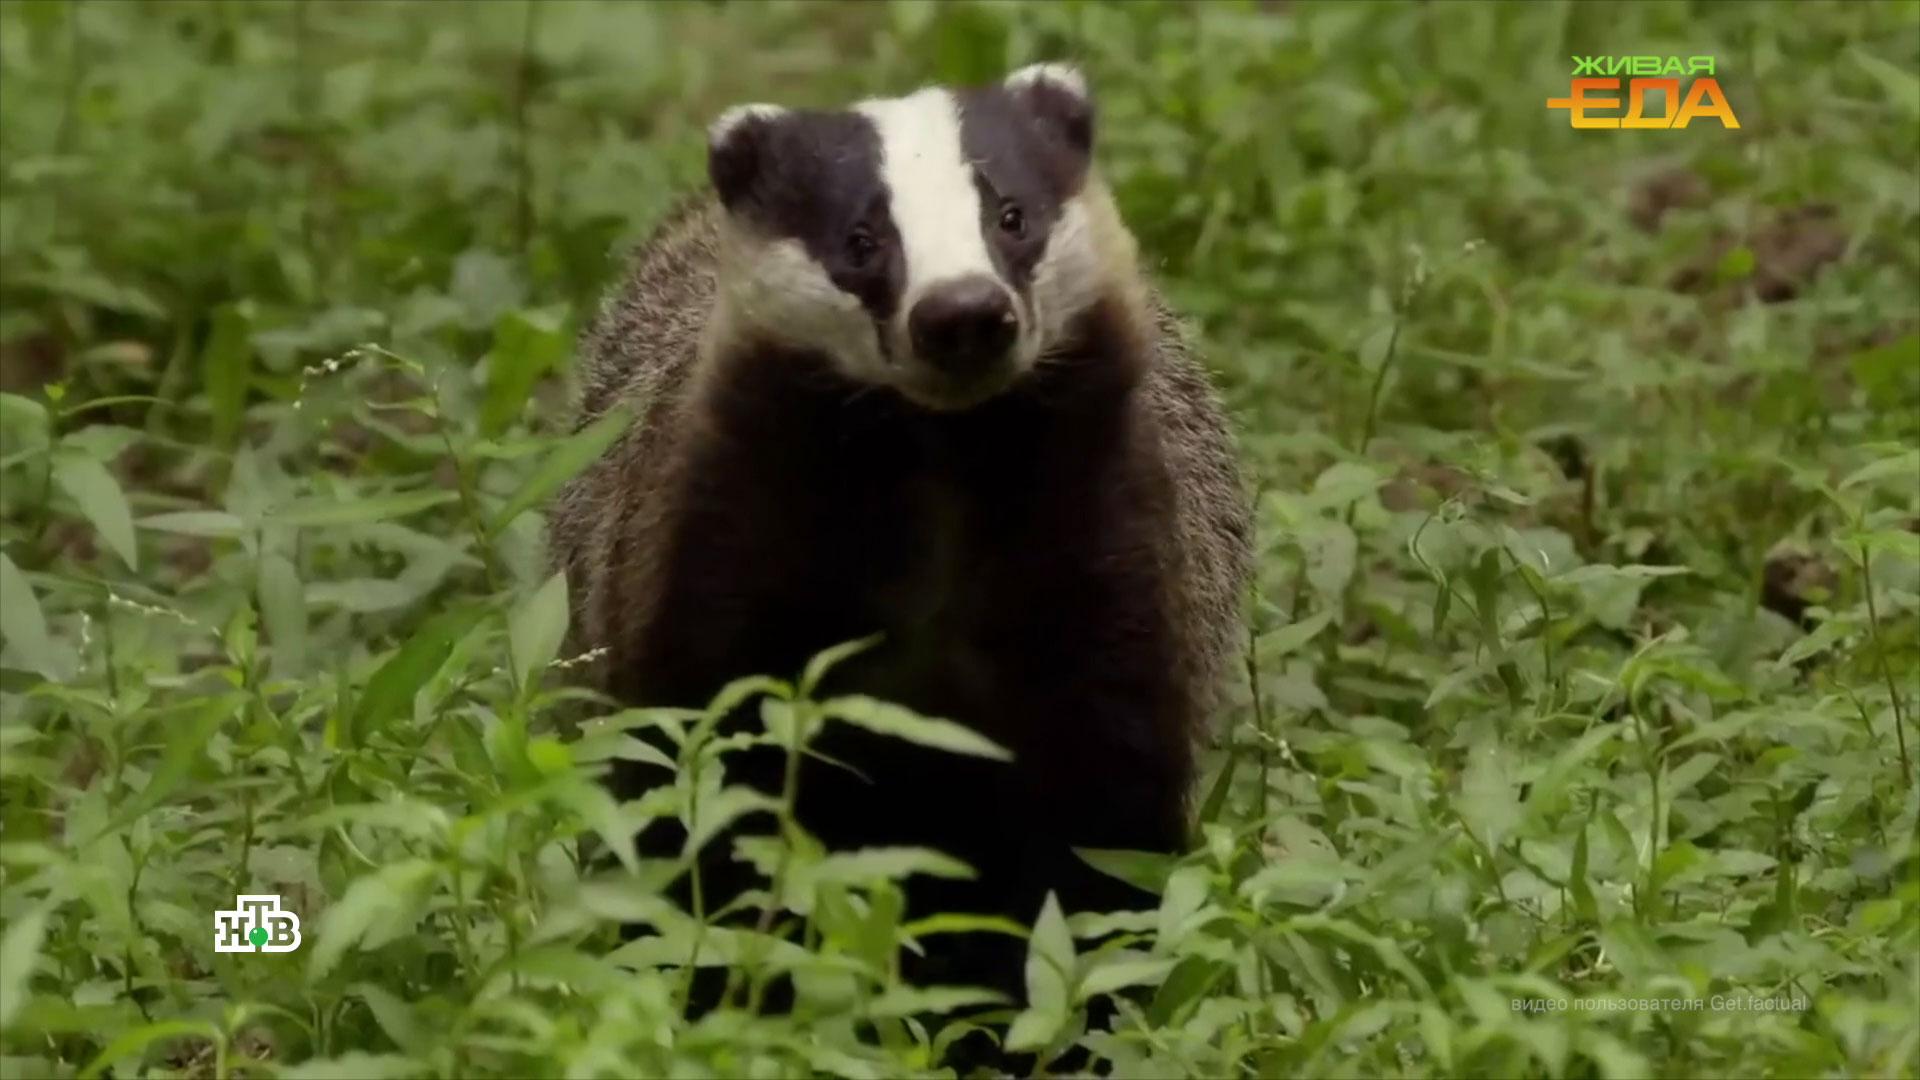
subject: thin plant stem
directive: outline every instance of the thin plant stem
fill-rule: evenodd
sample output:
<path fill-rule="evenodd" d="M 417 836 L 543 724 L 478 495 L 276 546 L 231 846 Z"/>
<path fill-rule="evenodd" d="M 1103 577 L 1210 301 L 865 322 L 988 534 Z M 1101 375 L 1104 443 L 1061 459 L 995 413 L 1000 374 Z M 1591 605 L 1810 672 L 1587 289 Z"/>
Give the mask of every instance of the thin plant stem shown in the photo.
<path fill-rule="evenodd" d="M 762 909 L 756 921 L 755 933 L 762 937 L 770 932 L 776 911 L 785 899 L 793 852 L 799 829 L 796 812 L 803 732 L 807 719 L 808 702 L 794 701 L 781 798 L 778 812 L 783 842 L 772 883 L 769 901 Z M 749 999 L 749 1010 L 757 1013 L 763 998 L 766 982 L 762 972 L 756 971 Z"/>
<path fill-rule="evenodd" d="M 1912 768 L 1905 736 L 1906 717 L 1900 694 L 1882 643 L 1871 569 L 1871 553 L 1864 543 L 1860 548 L 1863 585 L 1869 619 L 1869 630 L 1874 642 L 1881 672 L 1887 686 L 1893 713 L 1897 747 L 1903 776 L 1909 783 L 1912 779 Z"/>
<path fill-rule="evenodd" d="M 1264 821 L 1268 811 L 1268 789 L 1271 764 L 1270 733 L 1260 683 L 1256 654 L 1257 634 L 1251 621 L 1248 626 L 1248 643 L 1245 661 L 1245 666 L 1252 702 L 1256 727 L 1261 736 L 1260 767 L 1257 808 L 1260 819 Z"/>
<path fill-rule="evenodd" d="M 540 3 L 535 0 L 525 2 L 514 101 L 515 155 L 515 235 L 517 247 L 525 258 L 532 234 L 531 173 L 528 110 L 533 70 L 533 46 Z"/>

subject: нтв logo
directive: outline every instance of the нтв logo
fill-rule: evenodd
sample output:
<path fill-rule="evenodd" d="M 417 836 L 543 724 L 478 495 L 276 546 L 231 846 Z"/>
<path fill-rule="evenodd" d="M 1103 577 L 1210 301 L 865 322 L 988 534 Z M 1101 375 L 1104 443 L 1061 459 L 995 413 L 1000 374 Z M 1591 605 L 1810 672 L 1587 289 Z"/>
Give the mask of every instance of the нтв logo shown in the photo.
<path fill-rule="evenodd" d="M 235 910 L 215 911 L 215 952 L 292 952 L 301 944 L 300 919 L 295 913 L 280 909 L 280 896 L 272 894 L 250 894 L 237 896 Z"/>
<path fill-rule="evenodd" d="M 1717 117 L 1725 128 L 1738 129 L 1740 125 L 1716 80 L 1714 57 L 1600 56 L 1575 57 L 1568 98 L 1550 98 L 1546 104 L 1551 109 L 1568 109 L 1570 126 L 1577 129 L 1684 129 L 1697 117 Z M 1586 97 L 1587 90 L 1619 90 L 1619 78 L 1579 76 L 1615 76 L 1630 74 L 1628 107 L 1625 117 L 1589 117 L 1588 110 L 1610 110 L 1620 108 L 1619 97 Z M 1664 103 L 1664 115 L 1645 116 L 1647 90 L 1661 90 Z M 1680 92 L 1681 75 L 1694 77 L 1683 100 Z"/>

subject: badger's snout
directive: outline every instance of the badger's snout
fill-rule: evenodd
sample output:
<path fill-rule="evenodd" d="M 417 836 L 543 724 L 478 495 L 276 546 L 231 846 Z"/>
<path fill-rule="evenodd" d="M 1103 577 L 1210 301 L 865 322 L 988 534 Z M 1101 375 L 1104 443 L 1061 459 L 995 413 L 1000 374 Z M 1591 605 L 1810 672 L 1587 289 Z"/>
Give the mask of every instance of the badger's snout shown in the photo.
<path fill-rule="evenodd" d="M 972 381 L 1005 371 L 1019 331 L 1018 317 L 1007 289 L 989 276 L 974 275 L 943 283 L 928 290 L 908 312 L 908 330 L 915 355 L 951 380 Z"/>

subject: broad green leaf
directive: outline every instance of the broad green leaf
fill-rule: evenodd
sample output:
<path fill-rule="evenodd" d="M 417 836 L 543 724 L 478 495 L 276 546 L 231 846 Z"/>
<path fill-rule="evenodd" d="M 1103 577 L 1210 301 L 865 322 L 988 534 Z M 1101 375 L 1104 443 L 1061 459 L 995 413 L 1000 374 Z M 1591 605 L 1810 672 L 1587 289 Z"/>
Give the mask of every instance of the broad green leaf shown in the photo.
<path fill-rule="evenodd" d="M 581 820 L 598 834 L 601 840 L 630 873 L 639 870 L 634 838 L 636 830 L 633 823 L 606 787 L 593 783 L 582 783 L 565 787 L 556 797 L 556 801 L 568 806 Z"/>
<path fill-rule="evenodd" d="M 1868 50 L 1863 42 L 1848 51 L 1854 61 L 1880 84 L 1888 99 L 1908 118 L 1920 118 L 1920 76 L 1910 68 L 1891 63 Z"/>
<path fill-rule="evenodd" d="M 138 570 L 137 553 L 131 514 L 126 497 L 118 481 L 100 461 L 71 452 L 63 451 L 56 454 L 53 470 L 54 481 L 77 505 L 81 513 L 92 523 L 103 539 L 129 569 Z"/>
<path fill-rule="evenodd" d="M 1136 986 L 1157 986 L 1165 980 L 1177 963 L 1177 959 L 1172 957 L 1154 957 L 1131 951 L 1123 951 L 1104 955 L 1081 980 L 1075 990 L 1076 999 L 1083 1002 L 1097 996 Z"/>
<path fill-rule="evenodd" d="M 682 854 L 689 857 L 700 850 L 715 836 L 734 822 L 750 814 L 776 811 L 780 803 L 751 786 L 732 784 L 702 798 L 697 807 L 697 816 L 682 818 L 694 822 L 683 844 Z"/>
<path fill-rule="evenodd" d="M 454 491 L 432 490 L 339 499 L 313 498 L 297 500 L 270 513 L 267 517 L 272 524 L 300 527 L 331 526 L 388 520 L 413 514 L 457 500 L 460 496 Z"/>
<path fill-rule="evenodd" d="M 0 639 L 26 667 L 50 681 L 58 681 L 67 677 L 73 666 L 71 653 L 50 638 L 42 610 L 27 579 L 4 553 L 0 553 Z"/>
<path fill-rule="evenodd" d="M 1030 940 L 1027 968 L 1027 985 L 1033 1001 L 1050 1004 L 1065 1001 L 1064 991 L 1075 970 L 1075 953 L 1070 931 L 1057 898 L 1050 891 L 1035 922 Z"/>
<path fill-rule="evenodd" d="M 414 696 L 448 659 L 455 645 L 479 620 L 485 609 L 475 604 L 443 613 L 429 620 L 373 674 L 357 701 L 346 736 L 348 746 L 363 746 L 367 738 L 395 718 L 410 713 Z"/>
<path fill-rule="evenodd" d="M 1379 467 L 1370 463 L 1344 461 L 1333 463 L 1314 480 L 1311 502 L 1322 509 L 1340 510 L 1356 500 L 1371 494 L 1382 485 L 1384 478 Z"/>
<path fill-rule="evenodd" d="M 1596 563 L 1583 567 L 1576 567 L 1552 580 L 1557 584 L 1572 584 L 1589 580 L 1604 580 L 1608 578 L 1662 578 L 1693 573 L 1688 567 L 1659 567 L 1642 563 L 1631 563 L 1617 567 L 1603 563 Z"/>
<path fill-rule="evenodd" d="M 1841 481 L 1838 487 L 1842 490 L 1887 479 L 1895 479 L 1899 481 L 1895 488 L 1910 493 L 1920 486 L 1920 450 L 1909 450 L 1880 458 L 1857 470 Z"/>
<path fill-rule="evenodd" d="M 389 829 L 406 836 L 436 841 L 444 840 L 452 824 L 446 812 L 436 804 L 402 796 L 381 802 L 365 802 L 331 806 L 315 813 L 307 820 L 310 825 L 320 828 L 349 824 L 377 829 Z"/>
<path fill-rule="evenodd" d="M 0 393 L 0 450 L 8 454 L 41 449 L 50 444 L 51 420 L 45 407 L 33 399 L 10 393 Z"/>
<path fill-rule="evenodd" d="M 1013 1021 L 1006 1038 L 1006 1048 L 1015 1052 L 1039 1050 L 1051 1043 L 1065 1025 L 1069 1016 L 1075 956 L 1070 932 L 1056 896 L 1049 892 L 1034 926 L 1025 967 L 1028 1007 Z"/>
<path fill-rule="evenodd" d="M 341 898 L 321 912 L 315 926 L 308 968 L 308 982 L 318 982 L 326 976 L 348 950 L 360 946 L 363 941 L 387 939 L 414 926 L 427 890 L 439 866 L 425 859 L 405 859 L 355 879 Z"/>
<path fill-rule="evenodd" d="M 1155 895 L 1161 894 L 1178 863 L 1177 856 L 1163 853 L 1108 849 L 1074 848 L 1076 856 L 1103 873 Z"/>
<path fill-rule="evenodd" d="M 1004 1043 L 1006 1050 L 1017 1053 L 1038 1051 L 1049 1045 L 1065 1025 L 1066 1017 L 1064 1011 L 1055 1011 L 1034 1007 L 1030 1007 L 1017 1015 L 1008 1029 Z"/>
<path fill-rule="evenodd" d="M 1401 979 L 1416 995 L 1425 996 L 1432 992 L 1429 983 L 1393 939 L 1371 932 L 1349 920 L 1313 914 L 1298 916 L 1292 920 L 1292 927 L 1300 933 L 1333 938 L 1343 943 L 1342 948 L 1355 944 L 1368 949 L 1383 966 Z"/>
<path fill-rule="evenodd" d="M 567 584 L 564 572 L 556 572 L 512 614 L 509 624 L 509 640 L 521 685 L 527 687 L 533 685 L 536 678 L 557 656 L 568 627 L 569 615 Z"/>
<path fill-rule="evenodd" d="M 881 639 L 879 635 L 873 635 L 868 637 L 838 644 L 822 651 L 811 658 L 806 666 L 799 684 L 798 695 L 803 698 L 812 698 L 829 672 L 844 661 L 877 645 Z"/>
<path fill-rule="evenodd" d="M 1777 858 L 1758 852 L 1739 849 L 1716 849 L 1706 852 L 1708 863 L 1707 873 L 1712 876 L 1731 877 L 1755 877 L 1767 874 L 1775 868 L 1778 862 Z"/>
<path fill-rule="evenodd" d="M 496 321 L 492 347 L 485 359 L 487 389 L 480 413 L 480 427 L 483 434 L 493 436 L 505 430 L 525 409 L 535 382 L 540 376 L 555 368 L 566 355 L 569 345 L 558 317 L 552 313 L 509 311 Z"/>
<path fill-rule="evenodd" d="M 1852 635 L 1865 630 L 1865 620 L 1856 620 L 1842 616 L 1828 619 L 1798 639 L 1777 658 L 1775 665 L 1783 669 L 1790 668 L 1809 658 L 1826 653 Z M 1750 721 L 1758 718 L 1758 714 L 1749 713 L 1745 716 Z"/>
<path fill-rule="evenodd" d="M 1482 552 L 1469 573 L 1469 583 L 1473 593 L 1483 640 L 1487 648 L 1498 649 L 1501 644 L 1499 625 L 1500 577 L 1500 548 L 1489 547 Z"/>
<path fill-rule="evenodd" d="M 625 407 L 616 407 L 600 418 L 580 429 L 549 452 L 494 517 L 488 528 L 489 536 L 497 535 L 523 512 L 544 503 L 568 481 L 599 458 L 623 435 L 633 418 L 631 411 Z"/>
<path fill-rule="evenodd" d="M 420 1025 L 413 1006 L 382 986 L 362 982 L 348 988 L 348 994 L 359 997 L 367 1006 L 382 1030 L 394 1044 L 403 1050 L 412 1051 L 421 1045 Z"/>
<path fill-rule="evenodd" d="M 116 1063 L 139 1054 L 152 1044 L 164 1040 L 192 1040 L 198 1042 L 215 1042 L 223 1038 L 217 1026 L 207 1021 L 164 1021 L 145 1025 L 123 1033 L 107 1045 L 78 1075 L 84 1080 L 99 1076 Z"/>
<path fill-rule="evenodd" d="M 1305 560 L 1307 579 L 1324 604 L 1333 609 L 1339 606 L 1348 583 L 1352 579 L 1357 559 L 1357 540 L 1352 529 L 1339 521 L 1323 520 L 1301 534 L 1299 538 Z"/>
<path fill-rule="evenodd" d="M 1233 972 L 1231 967 L 1217 960 L 1198 955 L 1191 955 L 1180 960 L 1160 985 L 1147 1009 L 1147 1021 L 1156 1027 L 1167 1026 L 1183 1015 L 1189 1005 L 1206 999 Z"/>
<path fill-rule="evenodd" d="M 1191 826 L 1196 829 L 1219 820 L 1232 790 L 1234 780 L 1242 757 L 1250 755 L 1250 751 L 1239 744 L 1235 744 L 1228 753 L 1201 801 Z"/>
<path fill-rule="evenodd" d="M 143 436 L 141 431 L 120 425 L 103 423 L 90 425 L 69 433 L 60 439 L 61 450 L 66 453 L 92 458 L 103 463 L 112 462 Z"/>
<path fill-rule="evenodd" d="M 1575 568 L 1550 580 L 1549 586 L 1575 593 L 1584 609 L 1603 626 L 1623 630 L 1631 626 L 1643 592 L 1651 580 L 1662 577 L 1689 574 L 1689 569 L 1682 567 L 1636 565 L 1588 565 Z"/>
<path fill-rule="evenodd" d="M 911 937 L 934 936 L 948 934 L 995 933 L 1023 939 L 1031 935 L 1029 929 L 1019 923 L 1000 916 L 956 914 L 939 914 L 908 922 L 901 927 L 901 933 Z"/>
<path fill-rule="evenodd" d="M 1263 663 L 1273 661 L 1291 654 L 1309 642 L 1325 628 L 1334 616 L 1332 610 L 1324 610 L 1316 614 L 1260 636 L 1256 645 L 1256 654 Z"/>
<path fill-rule="evenodd" d="M 850 695 L 827 700 L 820 705 L 822 714 L 879 734 L 954 753 L 1000 760 L 1012 760 L 1011 753 L 971 729 L 952 721 L 926 717 L 906 708 L 862 695 Z"/>
<path fill-rule="evenodd" d="M 1920 368 L 1920 333 L 1908 333 L 1893 340 L 1857 353 L 1848 363 L 1855 383 L 1862 388 L 1875 406 L 1884 410 L 1910 409 L 1915 397 L 1916 388 L 1912 373 Z M 1809 476 L 1801 482 L 1813 481 L 1806 486 L 1819 491 L 1818 476 Z"/>
<path fill-rule="evenodd" d="M 1702 852 L 1692 843 L 1682 840 L 1668 845 L 1655 859 L 1651 873 L 1649 891 L 1657 896 L 1670 882 L 1701 864 L 1704 858 Z"/>
<path fill-rule="evenodd" d="M 1519 821 L 1520 810 L 1512 778 L 1509 752 L 1496 742 L 1490 741 L 1472 751 L 1463 776 L 1457 810 L 1477 837 L 1491 850 L 1498 851 Z"/>
<path fill-rule="evenodd" d="M 5 1030 L 20 1006 L 28 996 L 30 979 L 38 963 L 50 910 L 50 904 L 43 902 L 32 907 L 6 927 L 4 936 L 0 936 L 0 1030 Z"/>
<path fill-rule="evenodd" d="M 117 832 L 159 805 L 188 779 L 197 765 L 205 759 L 210 741 L 225 722 L 239 716 L 245 708 L 245 696 L 237 693 L 228 693 L 204 701 L 187 719 L 169 721 L 161 733 L 166 741 L 165 749 L 143 788 L 124 804 L 103 833 Z"/>
<path fill-rule="evenodd" d="M 1694 755 L 1670 771 L 1662 785 L 1663 789 L 1669 798 L 1679 796 L 1689 791 L 1702 779 L 1711 773 L 1722 760 L 1719 754 L 1709 752 L 1703 752 Z"/>
<path fill-rule="evenodd" d="M 504 312 L 520 303 L 526 294 L 513 263 L 502 255 L 476 246 L 461 253 L 455 260 L 448 294 L 466 309 L 468 327 L 481 330 L 492 323 Z"/>
<path fill-rule="evenodd" d="M 138 519 L 135 524 L 141 528 L 168 533 L 213 538 L 232 538 L 240 536 L 245 530 L 245 523 L 236 515 L 222 511 L 183 511 L 152 515 Z"/>
<path fill-rule="evenodd" d="M 1690 745 L 1707 741 L 1725 743 L 1754 725 L 1776 721 L 1780 718 L 1765 710 L 1740 710 L 1698 727 L 1668 744 L 1666 752 L 1670 755 Z"/>
<path fill-rule="evenodd" d="M 1534 777 L 1526 798 L 1528 812 L 1546 815 L 1556 815 L 1570 786 L 1589 768 L 1605 768 L 1604 761 L 1589 766 L 1588 758 L 1620 737 L 1620 729 L 1614 725 L 1597 725 L 1555 754 L 1550 763 Z"/>
<path fill-rule="evenodd" d="M 1449 580 L 1443 579 L 1437 584 L 1435 601 L 1433 605 L 1430 632 L 1435 638 L 1439 637 L 1444 629 L 1453 599 L 1453 588 Z"/>
<path fill-rule="evenodd" d="M 967 879 L 976 876 L 965 863 L 932 849 L 908 847 L 874 847 L 830 854 L 806 867 L 803 877 L 814 886 L 828 881 L 857 886 L 878 880 L 901 880 L 916 875 L 955 879 Z"/>
<path fill-rule="evenodd" d="M 1188 929 L 1187 923 L 1206 906 L 1210 885 L 1208 873 L 1204 866 L 1189 864 L 1178 867 L 1170 874 L 1162 891 L 1157 924 L 1157 938 L 1162 948 L 1174 948 Z"/>
<path fill-rule="evenodd" d="M 157 321 L 166 319 L 166 309 L 143 289 L 113 281 L 102 274 L 89 259 L 60 260 L 61 265 L 51 270 L 9 275 L 10 285 L 33 285 L 89 305 Z"/>
<path fill-rule="evenodd" d="M 620 987 L 627 977 L 621 969 L 608 963 L 601 956 L 590 956 L 572 947 L 561 945 L 540 945 L 516 953 L 493 969 L 490 977 L 480 988 L 477 995 L 483 1000 L 493 997 L 498 991 L 507 989 L 522 976 L 530 976 L 539 981 L 559 985 L 590 999 L 603 997 Z"/>
<path fill-rule="evenodd" d="M 698 950 L 698 967 L 713 967 L 740 964 L 745 957 L 777 967 L 796 968 L 814 963 L 811 955 L 796 944 L 775 936 L 711 926 L 701 932 Z M 660 933 L 632 940 L 607 954 L 607 962 L 617 965 L 638 968 L 687 965 L 693 952 L 694 935 L 686 924 L 660 927 Z"/>
<path fill-rule="evenodd" d="M 205 390 L 212 416 L 212 439 L 216 446 L 230 447 L 237 437 L 245 406 L 253 351 L 251 339 L 252 325 L 246 302 L 222 306 L 214 315 L 211 330 L 200 358 Z"/>
<path fill-rule="evenodd" d="M 1115 935 L 1150 934 L 1157 924 L 1158 911 L 1150 910 L 1124 910 L 1109 912 L 1079 912 L 1068 916 L 1069 926 L 1076 940 L 1096 940 L 1109 938 Z"/>
<path fill-rule="evenodd" d="M 272 650 L 272 667 L 276 673 L 287 675 L 303 670 L 307 631 L 307 610 L 297 570 L 289 558 L 276 552 L 261 556 L 258 566 L 257 594 L 263 625 L 267 632 Z"/>
<path fill-rule="evenodd" d="M 1575 843 L 1569 880 L 1569 889 L 1576 912 L 1582 920 L 1591 926 L 1597 926 L 1599 921 L 1598 903 L 1589 881 L 1589 833 L 1594 815 L 1590 813 L 1580 826 Z"/>
<path fill-rule="evenodd" d="M 1331 902 L 1349 881 L 1363 880 L 1364 876 L 1359 870 L 1335 858 L 1310 853 L 1290 854 L 1267 865 L 1242 882 L 1236 890 L 1254 906 L 1260 907 L 1276 899 L 1289 904 L 1319 907 Z"/>
<path fill-rule="evenodd" d="M 423 595 L 423 590 L 405 581 L 376 578 L 351 578 L 338 580 L 314 582 L 305 587 L 306 605 L 316 609 L 335 608 L 359 614 L 377 613 L 399 609 L 415 602 Z"/>
<path fill-rule="evenodd" d="M 867 1002 L 862 1012 L 869 1017 L 905 1017 L 926 1014 L 943 1014 L 980 1005 L 1001 1003 L 1006 1000 L 1002 995 L 988 990 L 959 987 L 936 987 L 923 989 L 908 987 L 895 987 Z"/>
<path fill-rule="evenodd" d="M 1899 529 L 1881 529 L 1849 533 L 1837 539 L 1851 559 L 1859 561 L 1864 553 L 1867 557 L 1886 554 L 1908 563 L 1920 563 L 1920 534 Z"/>

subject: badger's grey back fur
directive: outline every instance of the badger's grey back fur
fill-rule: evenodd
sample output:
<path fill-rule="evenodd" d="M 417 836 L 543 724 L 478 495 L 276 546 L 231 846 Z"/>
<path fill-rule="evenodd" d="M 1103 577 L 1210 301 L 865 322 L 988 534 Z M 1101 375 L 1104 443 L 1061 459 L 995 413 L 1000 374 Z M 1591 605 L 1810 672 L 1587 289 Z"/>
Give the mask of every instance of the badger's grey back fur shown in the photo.
<path fill-rule="evenodd" d="M 673 213 L 635 253 L 623 282 L 608 294 L 580 342 L 578 424 L 584 427 L 618 404 L 630 408 L 635 419 L 611 451 L 564 487 L 550 513 L 551 548 L 568 578 L 572 612 L 570 632 L 576 653 L 605 649 L 645 618 L 629 605 L 647 604 L 656 585 L 676 442 L 686 415 L 686 393 L 715 294 L 715 209 L 708 204 L 688 203 Z M 610 649 L 587 669 L 594 683 L 605 686 Z"/>

